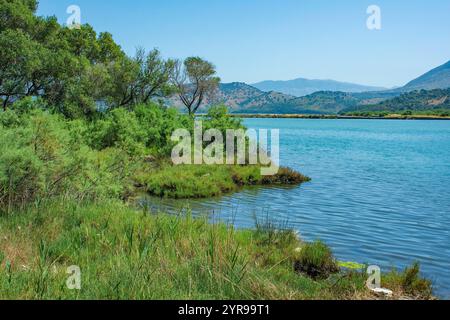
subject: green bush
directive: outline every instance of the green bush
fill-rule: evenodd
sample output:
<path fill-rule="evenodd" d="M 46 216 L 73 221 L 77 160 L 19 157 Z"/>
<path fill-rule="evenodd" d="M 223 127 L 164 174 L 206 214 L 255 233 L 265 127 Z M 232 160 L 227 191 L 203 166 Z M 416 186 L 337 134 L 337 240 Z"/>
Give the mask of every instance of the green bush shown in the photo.
<path fill-rule="evenodd" d="M 269 185 L 273 185 L 277 184 L 282 185 L 294 185 L 302 183 L 311 181 L 311 179 L 290 168 L 281 167 L 276 175 L 268 176 L 264 176 L 262 179 L 262 184 Z"/>
<path fill-rule="evenodd" d="M 28 114 L 20 116 L 14 121 L 1 121 L 0 130 L 0 210 L 10 211 L 12 207 L 16 207 L 25 205 L 36 200 L 56 196 L 64 196 L 79 199 L 93 199 L 103 197 L 117 197 L 123 194 L 127 186 L 126 180 L 132 173 L 132 164 L 127 153 L 117 148 L 108 148 L 101 150 L 95 150 L 89 147 L 81 138 L 82 132 L 86 130 L 83 123 L 77 122 L 71 123 L 56 115 L 52 115 L 46 112 L 35 110 Z M 1 118 L 15 118 L 8 113 L 3 113 Z"/>
<path fill-rule="evenodd" d="M 395 269 L 388 273 L 382 277 L 382 286 L 388 288 L 397 292 L 402 296 L 407 296 L 416 299 L 433 299 L 432 293 L 433 289 L 431 281 L 424 278 L 420 275 L 420 263 L 415 263 L 411 266 L 406 268 L 401 272 Z"/>
<path fill-rule="evenodd" d="M 408 295 L 415 296 L 419 296 L 423 298 L 427 298 L 431 296 L 432 292 L 432 286 L 430 281 L 421 277 L 420 274 L 420 264 L 416 262 L 410 267 L 405 269 L 402 279 L 402 285 L 403 289 Z"/>
<path fill-rule="evenodd" d="M 175 109 L 171 108 L 164 108 L 163 106 L 153 103 L 144 105 L 140 105 L 135 108 L 134 111 L 139 124 L 145 132 L 145 146 L 149 149 L 149 153 L 161 157 L 170 155 L 174 144 L 171 140 L 172 133 L 177 129 L 185 128 L 192 131 L 194 126 L 192 117 L 181 114 Z"/>
<path fill-rule="evenodd" d="M 332 274 L 339 272 L 339 268 L 337 263 L 330 248 L 321 241 L 315 241 L 317 242 L 305 244 L 301 249 L 299 256 L 296 262 L 295 260 L 294 268 L 298 273 L 302 273 L 307 275 L 314 279 L 326 279 Z"/>
<path fill-rule="evenodd" d="M 134 112 L 130 112 L 122 108 L 111 111 L 104 119 L 93 122 L 88 125 L 90 129 L 88 133 L 91 145 L 98 150 L 101 150 L 107 148 L 117 148 L 126 151 L 131 156 L 143 156 L 145 152 L 146 133 L 144 129 L 139 122 Z"/>

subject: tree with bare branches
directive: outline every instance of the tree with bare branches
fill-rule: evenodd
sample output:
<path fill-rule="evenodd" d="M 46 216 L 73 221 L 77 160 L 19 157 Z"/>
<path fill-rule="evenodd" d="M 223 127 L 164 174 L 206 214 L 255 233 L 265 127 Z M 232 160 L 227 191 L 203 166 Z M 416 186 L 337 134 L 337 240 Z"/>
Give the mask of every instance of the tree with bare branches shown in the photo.
<path fill-rule="evenodd" d="M 215 65 L 198 57 L 189 57 L 184 62 L 176 61 L 172 78 L 172 82 L 176 88 L 179 98 L 186 107 L 190 115 L 195 115 L 195 114 L 206 99 L 212 100 L 219 86 L 220 78 L 216 77 Z"/>

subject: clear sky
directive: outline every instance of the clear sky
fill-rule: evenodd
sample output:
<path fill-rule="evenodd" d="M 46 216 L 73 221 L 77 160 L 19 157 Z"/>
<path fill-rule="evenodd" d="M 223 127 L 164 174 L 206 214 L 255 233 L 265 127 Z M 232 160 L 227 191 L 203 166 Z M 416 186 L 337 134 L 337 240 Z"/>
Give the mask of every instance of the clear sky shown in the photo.
<path fill-rule="evenodd" d="M 89 23 L 98 31 L 109 31 L 128 54 L 133 55 L 137 46 L 149 49 L 158 47 L 166 57 L 182 58 L 193 55 L 198 55 L 214 63 L 223 82 L 240 81 L 250 83 L 266 80 L 287 80 L 300 77 L 316 79 L 331 79 L 386 87 L 400 86 L 427 71 L 450 60 L 450 0 L 247 0 L 40 0 L 39 15 L 56 15 L 62 24 L 68 19 L 67 8 L 71 4 L 80 6 L 82 23 Z M 379 5 L 381 12 L 381 30 L 369 30 L 366 25 L 368 5 Z"/>

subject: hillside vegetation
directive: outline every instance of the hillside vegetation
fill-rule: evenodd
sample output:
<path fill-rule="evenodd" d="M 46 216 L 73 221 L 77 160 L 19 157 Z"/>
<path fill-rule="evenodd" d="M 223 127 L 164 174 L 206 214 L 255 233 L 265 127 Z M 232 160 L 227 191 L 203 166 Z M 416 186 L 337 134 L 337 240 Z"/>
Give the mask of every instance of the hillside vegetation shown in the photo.
<path fill-rule="evenodd" d="M 252 85 L 240 83 L 221 84 L 214 102 L 219 102 L 228 106 L 233 113 L 248 114 L 281 114 L 330 115 L 359 110 L 368 110 L 382 102 L 412 91 L 446 89 L 450 88 L 450 61 L 432 70 L 402 87 L 391 90 L 382 90 L 382 88 L 370 87 L 366 88 L 337 82 L 326 82 L 301 79 L 283 82 L 268 81 Z M 434 103 L 429 104 L 419 99 L 411 99 L 408 103 L 419 102 L 416 112 L 427 113 L 433 115 L 437 113 Z M 405 109 L 402 99 L 388 102 L 380 108 L 387 108 L 392 111 Z M 171 99 L 172 104 L 182 106 L 176 99 Z"/>
<path fill-rule="evenodd" d="M 423 90 L 402 94 L 401 96 L 373 105 L 361 106 L 345 109 L 342 113 L 350 115 L 372 115 L 376 114 L 383 115 L 392 114 L 415 115 L 433 115 L 446 117 L 450 116 L 450 89 L 437 89 L 433 90 Z"/>

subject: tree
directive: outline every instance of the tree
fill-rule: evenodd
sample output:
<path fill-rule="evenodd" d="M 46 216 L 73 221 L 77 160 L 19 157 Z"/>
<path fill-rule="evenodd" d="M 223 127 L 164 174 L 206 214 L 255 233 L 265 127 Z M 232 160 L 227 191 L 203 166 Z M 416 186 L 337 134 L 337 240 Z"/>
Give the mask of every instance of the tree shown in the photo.
<path fill-rule="evenodd" d="M 109 70 L 112 81 L 112 90 L 110 94 L 110 101 L 113 108 L 118 107 L 128 107 L 140 104 L 146 104 L 156 97 L 167 97 L 173 90 L 170 80 L 174 67 L 176 61 L 162 59 L 159 51 L 155 49 L 146 54 L 143 49 L 138 49 L 135 58 L 132 59 L 125 56 L 109 65 Z"/>
<path fill-rule="evenodd" d="M 112 62 L 107 66 L 111 81 L 110 85 L 111 87 L 109 92 L 107 95 L 107 102 L 110 109 L 132 105 L 135 99 L 137 82 L 139 71 L 139 65 L 132 59 L 125 55 L 123 58 Z"/>
<path fill-rule="evenodd" d="M 33 85 L 31 80 L 36 72 L 42 68 L 42 61 L 43 48 L 37 43 L 32 40 L 20 30 L 8 30 L 0 33 L 0 43 L 2 46 L 2 50 L 0 50 L 0 100 L 5 111 L 10 103 L 25 96 L 30 95 L 34 92 Z"/>
<path fill-rule="evenodd" d="M 128 57 L 114 40 L 111 34 L 105 32 L 98 35 L 92 27 L 86 24 L 76 29 L 61 26 L 55 17 L 40 17 L 36 15 L 37 0 L 0 0 L 0 78 L 0 107 L 6 109 L 16 101 L 25 97 L 41 98 L 47 106 L 69 118 L 95 118 L 100 112 L 121 107 L 131 109 L 140 104 L 147 104 L 156 98 L 169 97 L 176 91 L 191 114 L 195 114 L 201 105 L 217 88 L 219 81 L 215 76 L 215 68 L 212 64 L 197 57 L 188 58 L 184 63 L 162 58 L 158 49 L 147 52 L 140 48 L 134 58 Z"/>
<path fill-rule="evenodd" d="M 176 87 L 179 98 L 186 107 L 190 115 L 194 115 L 205 100 L 205 99 L 210 98 L 215 94 L 220 82 L 220 78 L 215 77 L 216 73 L 215 67 L 213 64 L 198 57 L 190 57 L 185 60 L 183 64 L 181 61 L 176 61 L 172 81 Z"/>
<path fill-rule="evenodd" d="M 154 97 L 166 97 L 174 90 L 170 83 L 170 78 L 173 72 L 175 64 L 175 60 L 163 60 L 158 49 L 151 50 L 147 55 L 143 49 L 139 49 L 135 59 L 139 66 L 139 72 L 136 97 L 137 99 L 136 104 L 142 103 L 146 104 Z"/>
<path fill-rule="evenodd" d="M 99 51 L 99 55 L 98 60 L 102 63 L 106 64 L 112 61 L 116 61 L 124 57 L 124 53 L 119 45 L 115 43 L 111 34 L 107 32 L 101 32 L 98 38 Z"/>
<path fill-rule="evenodd" d="M 25 31 L 31 31 L 34 24 L 35 17 L 34 14 L 37 8 L 37 0 L 0 0 L 0 32 L 9 29 L 19 29 Z"/>

